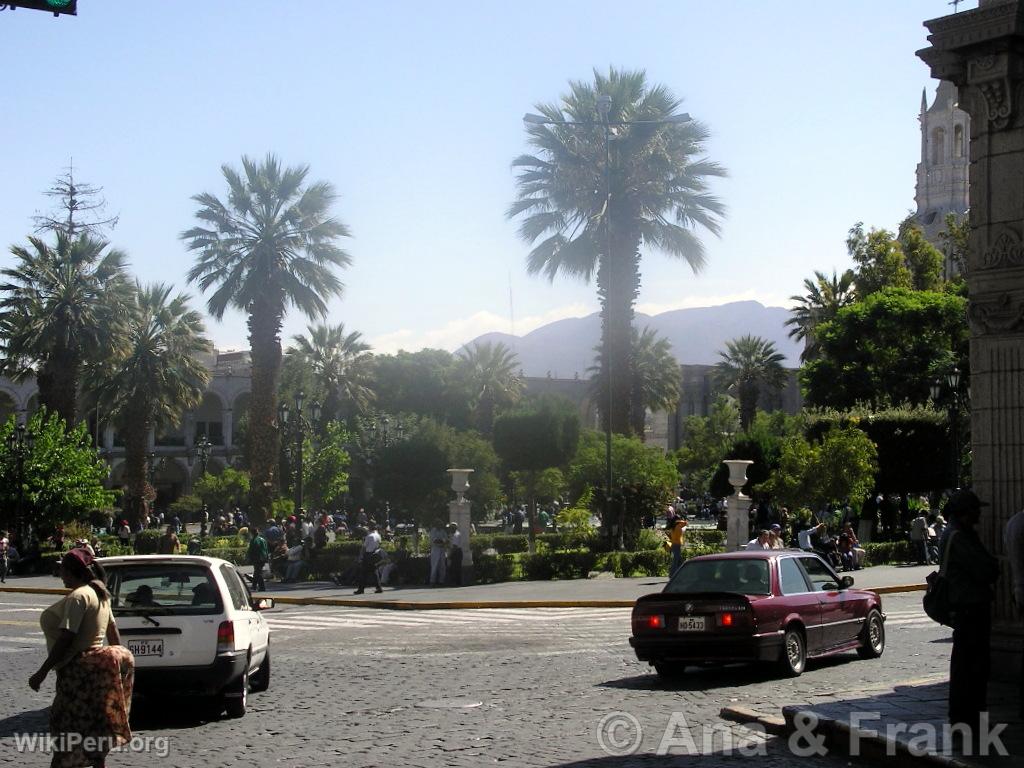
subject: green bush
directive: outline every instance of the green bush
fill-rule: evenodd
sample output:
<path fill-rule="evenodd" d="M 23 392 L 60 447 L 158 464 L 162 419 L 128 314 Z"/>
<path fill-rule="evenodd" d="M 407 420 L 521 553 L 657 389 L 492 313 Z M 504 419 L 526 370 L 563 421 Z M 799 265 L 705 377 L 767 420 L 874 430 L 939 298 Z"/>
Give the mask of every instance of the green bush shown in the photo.
<path fill-rule="evenodd" d="M 726 539 L 726 532 L 715 529 L 706 529 L 687 529 L 686 532 L 685 544 L 687 549 L 698 547 L 724 547 Z"/>
<path fill-rule="evenodd" d="M 877 542 L 862 544 L 866 554 L 865 565 L 875 565 L 917 562 L 917 556 L 909 541 L 896 541 L 894 542 Z"/>
<path fill-rule="evenodd" d="M 134 552 L 138 554 L 157 554 L 159 547 L 159 540 L 164 532 L 158 529 L 146 529 L 136 534 L 134 541 Z"/>
<path fill-rule="evenodd" d="M 598 559 L 597 554 L 584 550 L 575 552 L 547 552 L 542 554 L 528 555 L 521 555 L 520 560 L 523 577 L 527 580 L 571 579 L 586 578 L 590 571 L 594 570 Z"/>
<path fill-rule="evenodd" d="M 202 549 L 202 555 L 207 557 L 223 559 L 236 565 L 247 565 L 247 548 L 237 547 L 211 547 Z"/>
<path fill-rule="evenodd" d="M 637 539 L 635 551 L 654 550 L 662 547 L 666 537 L 665 533 L 650 529 L 640 529 Z"/>
<path fill-rule="evenodd" d="M 510 555 L 474 555 L 474 563 L 475 579 L 477 583 L 494 583 L 514 580 L 517 572 L 517 563 L 514 557 Z"/>

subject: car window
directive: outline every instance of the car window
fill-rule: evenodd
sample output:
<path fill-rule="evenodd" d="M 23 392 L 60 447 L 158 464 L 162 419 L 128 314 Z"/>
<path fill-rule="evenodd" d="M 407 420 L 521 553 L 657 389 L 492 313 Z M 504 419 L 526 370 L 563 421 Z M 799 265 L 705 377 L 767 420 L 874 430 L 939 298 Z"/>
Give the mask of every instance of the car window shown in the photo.
<path fill-rule="evenodd" d="M 768 561 L 762 558 L 738 559 L 726 559 L 701 561 L 695 560 L 685 562 L 666 586 L 665 592 L 679 593 L 724 592 L 739 594 L 770 594 L 770 586 Z"/>
<path fill-rule="evenodd" d="M 835 577 L 824 563 L 820 559 L 809 557 L 804 557 L 799 559 L 812 585 L 813 591 L 833 591 L 838 590 L 838 584 Z"/>
<path fill-rule="evenodd" d="M 220 592 L 209 569 L 203 565 L 167 563 L 135 563 L 106 566 L 108 586 L 115 615 L 126 615 L 150 613 L 168 615 L 206 615 L 220 613 L 223 609 Z"/>
<path fill-rule="evenodd" d="M 248 597 L 235 569 L 229 565 L 225 564 L 221 566 L 221 572 L 227 586 L 234 607 L 239 610 L 248 610 L 252 607 L 249 604 Z"/>
<path fill-rule="evenodd" d="M 809 591 L 808 585 L 805 579 L 804 574 L 797 563 L 795 557 L 780 558 L 780 578 L 782 594 L 787 595 L 805 593 Z"/>

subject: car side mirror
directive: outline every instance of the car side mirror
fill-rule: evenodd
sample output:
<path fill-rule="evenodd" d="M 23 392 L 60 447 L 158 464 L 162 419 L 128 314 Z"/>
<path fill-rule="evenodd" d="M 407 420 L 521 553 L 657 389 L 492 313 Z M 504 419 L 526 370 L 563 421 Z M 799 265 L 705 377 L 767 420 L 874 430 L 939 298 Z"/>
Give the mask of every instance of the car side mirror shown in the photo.
<path fill-rule="evenodd" d="M 844 590 L 853 587 L 854 583 L 853 577 L 849 576 L 844 576 L 840 578 L 839 587 L 840 590 Z"/>
<path fill-rule="evenodd" d="M 272 609 L 275 607 L 275 602 L 273 598 L 264 597 L 256 600 L 254 604 L 254 609 L 257 611 L 262 611 Z"/>

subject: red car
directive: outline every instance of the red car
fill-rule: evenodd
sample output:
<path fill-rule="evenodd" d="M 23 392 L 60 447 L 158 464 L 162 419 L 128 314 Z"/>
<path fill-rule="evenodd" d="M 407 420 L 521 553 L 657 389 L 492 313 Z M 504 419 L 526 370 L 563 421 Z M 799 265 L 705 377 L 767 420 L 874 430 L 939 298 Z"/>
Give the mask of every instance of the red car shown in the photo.
<path fill-rule="evenodd" d="M 808 659 L 854 650 L 863 658 L 876 658 L 884 652 L 885 636 L 881 598 L 874 592 L 852 589 L 852 577 L 839 577 L 827 563 L 815 554 L 799 550 L 767 550 L 734 552 L 687 559 L 661 592 L 639 597 L 632 611 L 632 636 L 629 640 L 639 660 L 649 662 L 661 677 L 677 677 L 688 665 L 714 663 L 775 662 L 789 676 L 802 674 Z"/>

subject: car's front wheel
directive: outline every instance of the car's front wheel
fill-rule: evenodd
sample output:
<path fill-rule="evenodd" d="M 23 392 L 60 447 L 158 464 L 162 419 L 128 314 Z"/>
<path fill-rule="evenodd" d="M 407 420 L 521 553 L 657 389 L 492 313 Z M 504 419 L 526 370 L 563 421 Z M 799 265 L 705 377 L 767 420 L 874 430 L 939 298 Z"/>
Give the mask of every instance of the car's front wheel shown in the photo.
<path fill-rule="evenodd" d="M 885 633 L 884 624 L 880 613 L 876 610 L 872 610 L 868 615 L 861 636 L 861 646 L 856 650 L 861 659 L 871 659 L 880 657 L 884 653 L 885 643 Z"/>
<path fill-rule="evenodd" d="M 247 710 L 247 699 L 249 688 L 249 677 L 248 660 L 243 673 L 237 681 L 229 686 L 225 691 L 224 698 L 224 708 L 227 714 L 231 718 L 240 718 L 244 716 Z"/>
<path fill-rule="evenodd" d="M 794 677 L 802 674 L 806 666 L 806 660 L 807 654 L 805 636 L 799 628 L 791 627 L 784 632 L 782 655 L 780 661 L 780 666 L 785 675 Z"/>

